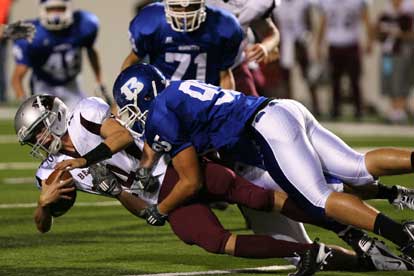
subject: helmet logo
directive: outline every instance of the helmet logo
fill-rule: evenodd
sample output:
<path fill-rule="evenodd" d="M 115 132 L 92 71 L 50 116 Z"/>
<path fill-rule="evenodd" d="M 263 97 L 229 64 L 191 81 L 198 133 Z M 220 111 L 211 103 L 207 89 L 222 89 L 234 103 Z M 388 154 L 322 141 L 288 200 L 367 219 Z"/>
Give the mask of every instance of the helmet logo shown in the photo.
<path fill-rule="evenodd" d="M 138 94 L 143 90 L 144 86 L 145 85 L 141 82 L 135 77 L 131 78 L 121 87 L 121 93 L 125 95 L 125 96 L 128 101 L 132 101 L 133 99 L 135 106 L 137 103 Z"/>

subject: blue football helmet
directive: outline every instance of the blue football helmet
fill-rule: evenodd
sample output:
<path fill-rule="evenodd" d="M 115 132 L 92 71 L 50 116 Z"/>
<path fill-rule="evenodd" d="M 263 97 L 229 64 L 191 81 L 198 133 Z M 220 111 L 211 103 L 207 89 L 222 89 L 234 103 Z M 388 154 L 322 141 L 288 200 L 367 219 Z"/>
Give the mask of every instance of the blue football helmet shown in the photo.
<path fill-rule="evenodd" d="M 155 97 L 164 90 L 167 84 L 167 81 L 161 72 L 154 66 L 142 63 L 133 65 L 122 71 L 115 81 L 113 88 L 113 95 L 119 108 L 118 113 L 118 117 L 125 126 L 131 129 L 139 135 L 143 134 L 145 126 L 145 122 L 148 111 Z"/>

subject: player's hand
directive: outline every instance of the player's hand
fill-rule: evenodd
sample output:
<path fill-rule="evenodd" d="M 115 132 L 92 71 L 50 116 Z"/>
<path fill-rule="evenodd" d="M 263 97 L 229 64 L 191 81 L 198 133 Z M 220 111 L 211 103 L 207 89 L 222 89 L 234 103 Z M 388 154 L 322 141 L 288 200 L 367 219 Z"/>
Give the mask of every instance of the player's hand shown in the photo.
<path fill-rule="evenodd" d="M 86 159 L 81 157 L 81 158 L 70 159 L 59 162 L 55 167 L 55 169 L 62 170 L 71 170 L 77 168 L 85 168 L 87 163 L 87 161 Z"/>
<path fill-rule="evenodd" d="M 31 42 L 34 36 L 36 31 L 35 26 L 31 23 L 29 23 L 21 21 L 17 21 L 17 22 L 6 25 L 5 26 L 3 32 L 3 38 L 6 38 L 15 40 L 24 38 Z"/>
<path fill-rule="evenodd" d="M 159 183 L 158 178 L 152 175 L 151 173 L 151 169 L 147 168 L 139 168 L 136 173 L 135 179 L 137 180 L 138 187 L 146 192 L 152 193 L 156 191 L 159 187 Z"/>
<path fill-rule="evenodd" d="M 143 213 L 147 223 L 153 226 L 163 226 L 167 220 L 168 218 L 168 216 L 159 212 L 158 206 L 154 204 L 155 205 L 151 205 L 145 209 Z"/>
<path fill-rule="evenodd" d="M 268 54 L 268 53 L 265 47 L 260 43 L 257 43 L 251 46 L 246 49 L 246 53 L 247 61 L 250 62 L 255 61 L 259 63 L 264 61 L 267 58 Z"/>
<path fill-rule="evenodd" d="M 59 180 L 61 175 L 64 172 L 62 171 L 58 173 L 55 183 L 54 181 L 53 183 L 46 185 L 47 184 L 42 185 L 42 187 L 38 202 L 40 206 L 44 207 L 56 201 L 61 198 L 66 199 L 71 199 L 71 197 L 65 194 L 70 192 L 76 189 L 76 187 L 74 186 L 67 187 L 73 182 L 73 178 L 69 178 L 65 180 Z"/>
<path fill-rule="evenodd" d="M 122 188 L 117 179 L 115 175 L 103 164 L 98 163 L 90 166 L 89 171 L 92 177 L 93 186 L 95 190 L 105 194 L 110 195 L 116 197 L 122 192 Z"/>

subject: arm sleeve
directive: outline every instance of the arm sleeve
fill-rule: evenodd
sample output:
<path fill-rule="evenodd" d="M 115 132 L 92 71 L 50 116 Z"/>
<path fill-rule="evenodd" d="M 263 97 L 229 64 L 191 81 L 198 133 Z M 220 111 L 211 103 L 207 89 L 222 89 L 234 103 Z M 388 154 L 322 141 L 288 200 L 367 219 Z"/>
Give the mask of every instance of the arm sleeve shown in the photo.
<path fill-rule="evenodd" d="M 129 29 L 129 38 L 132 50 L 137 56 L 142 57 L 146 56 L 149 52 L 151 43 L 151 35 L 149 34 L 145 34 L 141 31 L 147 27 L 145 25 L 149 24 L 149 22 L 146 23 L 142 22 L 142 14 L 140 13 L 131 21 Z"/>
<path fill-rule="evenodd" d="M 145 136 L 147 143 L 151 146 L 154 151 L 166 153 L 173 157 L 181 151 L 188 147 L 192 145 L 191 141 L 186 133 L 183 129 L 179 121 L 173 113 L 169 113 L 168 116 L 162 116 L 164 119 L 157 124 L 153 124 L 148 127 L 145 132 Z M 156 129 L 150 126 L 158 125 Z"/>
<path fill-rule="evenodd" d="M 240 46 L 243 39 L 243 32 L 240 26 L 237 22 L 233 21 L 233 26 L 234 24 L 233 31 L 228 38 L 227 37 L 222 48 L 221 49 L 223 55 L 222 56 L 222 63 L 220 67 L 220 70 L 225 70 L 231 67 L 234 63 L 236 58 L 239 51 Z"/>
<path fill-rule="evenodd" d="M 86 48 L 92 48 L 95 43 L 98 34 L 99 28 L 99 20 L 97 16 L 91 13 L 84 12 L 83 14 L 82 27 L 82 31 L 85 32 L 84 35 L 84 39 L 83 43 Z"/>

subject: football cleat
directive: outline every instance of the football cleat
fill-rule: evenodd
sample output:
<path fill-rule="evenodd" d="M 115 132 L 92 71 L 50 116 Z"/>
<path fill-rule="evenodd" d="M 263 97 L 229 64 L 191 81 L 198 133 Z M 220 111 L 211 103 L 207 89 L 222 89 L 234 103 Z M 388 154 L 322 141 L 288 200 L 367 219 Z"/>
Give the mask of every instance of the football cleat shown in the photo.
<path fill-rule="evenodd" d="M 409 241 L 407 245 L 400 248 L 400 250 L 406 258 L 412 260 L 410 261 L 414 261 L 414 221 L 408 221 L 403 224 L 403 231 L 408 235 L 409 239 Z"/>
<path fill-rule="evenodd" d="M 299 263 L 297 267 L 297 271 L 288 275 L 289 276 L 311 276 L 315 273 L 323 269 L 323 266 L 327 264 L 328 258 L 332 257 L 332 250 L 323 243 L 318 243 L 317 238 L 314 242 L 314 248 L 306 250 L 303 254 L 299 255 L 300 259 Z"/>
<path fill-rule="evenodd" d="M 391 203 L 399 209 L 401 210 L 407 208 L 413 210 L 414 210 L 414 189 L 411 189 L 397 185 L 393 186 L 392 189 L 396 192 L 397 196 Z"/>
<path fill-rule="evenodd" d="M 367 235 L 364 235 L 356 244 L 354 249 L 357 253 L 362 263 L 367 265 L 367 266 L 379 271 L 405 271 L 414 269 L 414 264 L 411 260 L 397 256 L 381 241 L 375 238 L 371 238 Z"/>

